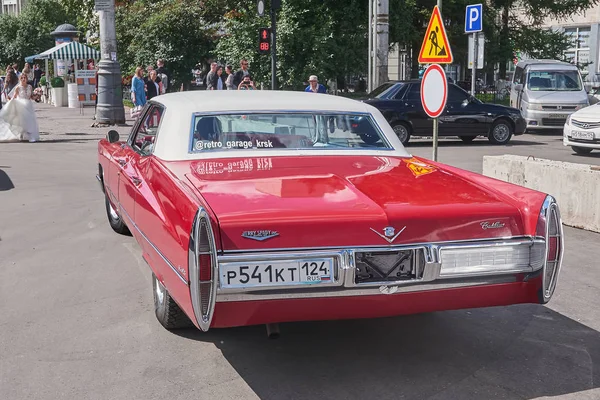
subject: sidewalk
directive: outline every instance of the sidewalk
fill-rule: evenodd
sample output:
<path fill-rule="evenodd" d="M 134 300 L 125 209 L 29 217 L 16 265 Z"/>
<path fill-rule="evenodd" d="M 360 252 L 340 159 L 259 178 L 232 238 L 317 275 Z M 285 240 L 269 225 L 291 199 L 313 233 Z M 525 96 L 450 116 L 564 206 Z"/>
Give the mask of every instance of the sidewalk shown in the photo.
<path fill-rule="evenodd" d="M 98 140 L 106 136 L 107 132 L 112 129 L 118 131 L 121 137 L 126 137 L 129 133 L 133 125 L 133 120 L 129 118 L 129 108 L 125 108 L 126 125 L 118 126 L 92 127 L 94 114 L 94 107 L 87 107 L 82 109 L 78 108 L 58 107 L 43 103 L 35 103 L 35 107 L 40 131 L 40 141 L 48 142 L 82 140 Z"/>

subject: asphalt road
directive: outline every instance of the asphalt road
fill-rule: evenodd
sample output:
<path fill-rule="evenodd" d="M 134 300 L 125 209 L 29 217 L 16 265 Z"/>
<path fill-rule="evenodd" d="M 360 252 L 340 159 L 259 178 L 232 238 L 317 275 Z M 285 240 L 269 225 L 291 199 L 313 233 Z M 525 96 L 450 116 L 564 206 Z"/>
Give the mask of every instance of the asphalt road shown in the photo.
<path fill-rule="evenodd" d="M 557 291 L 549 306 L 529 305 L 457 311 L 384 319 L 282 324 L 279 340 L 268 340 L 263 326 L 210 331 L 207 335 L 191 329 L 175 334 L 164 330 L 154 318 L 150 274 L 133 239 L 112 233 L 106 219 L 102 194 L 96 181 L 96 140 L 76 138 L 64 142 L 0 144 L 0 399 L 237 399 L 503 399 L 600 399 L 600 270 L 598 262 L 600 235 L 571 228 L 566 228 L 566 256 Z M 600 164 L 600 152 L 588 157 L 575 156 L 561 144 L 559 135 L 528 135 L 516 138 L 511 146 L 493 147 L 483 138 L 470 145 L 446 138 L 440 149 L 440 161 L 481 172 L 482 155 L 511 153 Z M 414 154 L 430 157 L 430 141 L 409 147 Z"/>

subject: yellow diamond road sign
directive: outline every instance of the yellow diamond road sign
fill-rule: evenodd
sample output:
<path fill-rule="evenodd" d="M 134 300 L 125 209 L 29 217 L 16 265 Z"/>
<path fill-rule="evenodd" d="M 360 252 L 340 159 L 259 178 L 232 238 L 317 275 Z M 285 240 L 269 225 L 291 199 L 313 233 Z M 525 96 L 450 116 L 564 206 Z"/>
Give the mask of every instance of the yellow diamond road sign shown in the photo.
<path fill-rule="evenodd" d="M 419 63 L 424 64 L 428 63 L 445 64 L 451 64 L 453 61 L 453 56 L 445 29 L 442 20 L 439 8 L 435 6 L 432 13 L 429 24 L 427 28 L 418 59 Z"/>

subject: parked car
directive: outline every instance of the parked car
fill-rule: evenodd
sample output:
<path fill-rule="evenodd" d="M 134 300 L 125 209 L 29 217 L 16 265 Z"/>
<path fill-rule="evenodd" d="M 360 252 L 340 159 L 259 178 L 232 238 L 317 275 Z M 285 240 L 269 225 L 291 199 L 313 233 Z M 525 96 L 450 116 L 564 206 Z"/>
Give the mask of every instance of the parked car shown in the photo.
<path fill-rule="evenodd" d="M 149 101 L 128 137 L 121 140 L 114 130 L 98 143 L 98 180 L 104 194 L 108 223 L 118 234 L 132 232 L 152 273 L 155 315 L 168 330 L 193 324 L 201 330 L 292 321 L 366 318 L 521 303 L 548 303 L 555 290 L 563 256 L 563 231 L 558 205 L 550 195 L 410 155 L 380 111 L 366 103 L 336 96 L 297 92 L 249 91 L 201 91 L 164 94 Z M 379 135 L 376 143 L 365 143 L 361 136 Z"/>
<path fill-rule="evenodd" d="M 584 85 L 578 67 L 569 63 L 553 60 L 526 60 L 518 63 L 516 67 L 511 88 L 510 101 L 511 106 L 520 109 L 525 119 L 528 131 L 548 129 L 553 130 L 560 129 L 565 123 L 569 115 L 576 111 L 590 105 L 586 89 L 589 84 Z"/>
<path fill-rule="evenodd" d="M 521 115 L 519 110 L 501 105 L 483 103 L 455 84 L 448 83 L 447 108 L 439 118 L 439 136 L 457 136 L 465 142 L 470 142 L 479 136 L 486 136 L 494 144 L 507 144 L 513 135 L 523 134 L 525 130 L 525 122 Z M 383 84 L 370 93 L 365 102 L 379 109 L 391 125 L 402 144 L 406 145 L 412 136 L 432 136 L 433 120 L 425 112 L 422 105 L 420 94 L 421 80 L 410 81 L 392 81 Z"/>
<path fill-rule="evenodd" d="M 600 151 L 600 103 L 595 104 L 582 109 L 572 114 L 568 117 L 563 129 L 563 144 L 570 147 L 578 154 L 588 154 L 595 149 Z"/>

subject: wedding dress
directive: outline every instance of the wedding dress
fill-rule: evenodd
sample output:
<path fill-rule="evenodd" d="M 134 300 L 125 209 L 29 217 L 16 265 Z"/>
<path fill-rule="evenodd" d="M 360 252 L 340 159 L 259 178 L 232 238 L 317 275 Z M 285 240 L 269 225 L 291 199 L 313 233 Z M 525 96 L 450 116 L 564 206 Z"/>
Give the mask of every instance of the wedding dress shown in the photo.
<path fill-rule="evenodd" d="M 33 103 L 30 99 L 32 94 L 33 89 L 30 85 L 24 86 L 18 85 L 10 95 L 12 97 L 0 111 L 0 142 L 6 142 L 27 140 L 33 142 L 39 140 L 39 128 Z"/>

